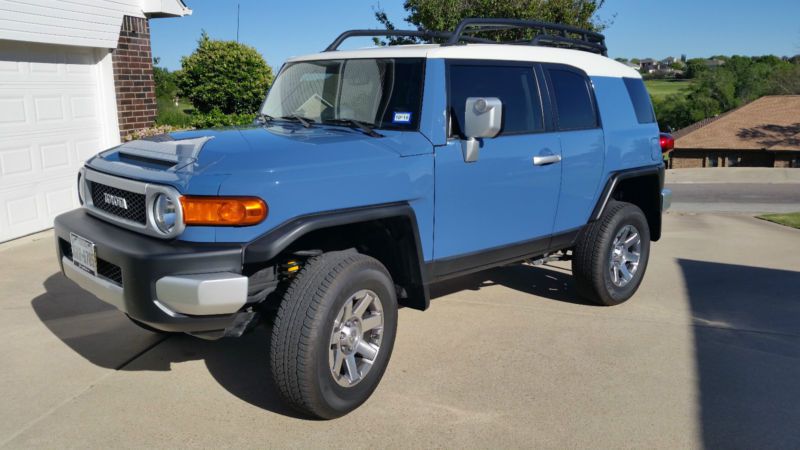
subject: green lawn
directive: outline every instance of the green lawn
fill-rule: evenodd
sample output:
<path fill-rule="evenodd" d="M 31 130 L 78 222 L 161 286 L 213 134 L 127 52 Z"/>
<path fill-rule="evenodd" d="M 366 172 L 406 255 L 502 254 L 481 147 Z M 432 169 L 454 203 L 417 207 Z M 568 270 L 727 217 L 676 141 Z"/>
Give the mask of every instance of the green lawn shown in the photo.
<path fill-rule="evenodd" d="M 646 80 L 645 84 L 650 94 L 657 99 L 662 99 L 670 95 L 684 93 L 690 87 L 692 82 L 689 80 Z"/>
<path fill-rule="evenodd" d="M 779 224 L 795 228 L 800 229 L 800 212 L 794 212 L 796 213 L 780 214 L 771 214 L 759 216 L 758 218 Z"/>
<path fill-rule="evenodd" d="M 166 98 L 157 98 L 157 110 L 156 125 L 170 125 L 178 127 L 189 127 L 191 120 L 189 113 L 193 108 L 190 103 L 182 99 L 178 101 L 178 106 L 175 106 L 174 101 Z"/>

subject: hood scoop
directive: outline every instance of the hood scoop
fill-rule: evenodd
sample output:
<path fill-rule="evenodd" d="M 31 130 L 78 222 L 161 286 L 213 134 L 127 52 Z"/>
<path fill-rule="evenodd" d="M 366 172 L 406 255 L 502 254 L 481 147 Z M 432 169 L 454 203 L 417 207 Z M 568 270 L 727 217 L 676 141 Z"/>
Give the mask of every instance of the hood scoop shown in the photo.
<path fill-rule="evenodd" d="M 123 144 L 116 148 L 119 161 L 131 164 L 148 167 L 175 171 L 195 162 L 204 145 L 214 136 L 206 136 L 188 139 L 175 139 L 168 135 L 161 135 L 148 138 L 131 141 Z"/>

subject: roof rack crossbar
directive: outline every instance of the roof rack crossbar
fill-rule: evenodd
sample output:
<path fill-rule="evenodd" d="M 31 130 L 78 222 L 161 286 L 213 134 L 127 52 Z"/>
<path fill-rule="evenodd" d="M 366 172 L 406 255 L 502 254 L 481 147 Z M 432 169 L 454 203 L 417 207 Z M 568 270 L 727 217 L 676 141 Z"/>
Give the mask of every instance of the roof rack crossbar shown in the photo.
<path fill-rule="evenodd" d="M 533 40 L 529 41 L 531 45 L 560 47 L 586 51 L 607 56 L 605 48 L 601 45 L 574 39 L 553 35 L 538 35 Z"/>
<path fill-rule="evenodd" d="M 349 38 L 354 37 L 412 37 L 431 41 L 438 39 L 445 41 L 451 39 L 452 32 L 441 32 L 425 30 L 397 30 L 363 29 L 349 30 L 339 35 L 324 51 L 327 52 L 336 51 L 341 44 Z M 463 39 L 468 42 L 477 43 L 492 43 L 496 42 L 489 39 L 467 36 Z"/>
<path fill-rule="evenodd" d="M 432 41 L 436 40 L 445 41 L 442 45 L 457 45 L 461 43 L 507 44 L 518 45 L 547 46 L 580 50 L 600 54 L 607 57 L 607 49 L 604 35 L 591 31 L 571 26 L 530 20 L 499 18 L 468 18 L 461 21 L 453 32 L 447 32 L 424 30 L 396 30 L 360 29 L 346 31 L 337 37 L 324 51 L 327 52 L 336 51 L 345 40 L 352 37 L 406 37 Z M 473 35 L 476 33 L 512 30 L 516 29 L 538 30 L 538 33 L 533 38 L 502 42 Z"/>
<path fill-rule="evenodd" d="M 523 29 L 540 30 L 539 34 L 529 41 L 529 45 L 556 45 L 560 47 L 579 49 L 607 56 L 607 49 L 604 35 L 599 33 L 567 25 L 519 19 L 489 18 L 469 18 L 461 21 L 456 28 L 445 45 L 456 45 L 463 41 L 467 34 L 489 31 L 516 29 Z"/>

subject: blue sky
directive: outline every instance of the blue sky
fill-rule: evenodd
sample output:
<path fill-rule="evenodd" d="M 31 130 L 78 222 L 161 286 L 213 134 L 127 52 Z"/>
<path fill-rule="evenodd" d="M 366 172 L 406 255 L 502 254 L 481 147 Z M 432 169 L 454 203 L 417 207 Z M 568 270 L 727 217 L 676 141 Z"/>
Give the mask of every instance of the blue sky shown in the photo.
<path fill-rule="evenodd" d="M 760 55 L 764 54 L 791 55 L 800 53 L 800 0 L 764 0 L 758 1 L 730 0 L 608 0 L 599 15 L 600 19 L 613 21 L 605 33 L 611 57 L 654 57 L 679 56 L 684 53 L 689 57 L 705 57 L 720 54 Z M 174 19 L 155 19 L 151 21 L 153 55 L 161 59 L 161 65 L 174 70 L 180 68 L 180 57 L 193 51 L 202 28 L 214 39 L 236 39 L 236 4 L 241 4 L 240 27 L 240 41 L 253 46 L 263 54 L 269 64 L 277 70 L 287 57 L 320 51 L 345 29 L 378 27 L 371 8 L 379 4 L 377 0 L 311 0 L 289 1 L 241 0 L 184 0 L 193 11 L 193 16 Z M 380 4 L 399 26 L 405 16 L 401 0 L 381 0 Z M 368 39 L 351 42 L 352 47 L 369 45 Z"/>

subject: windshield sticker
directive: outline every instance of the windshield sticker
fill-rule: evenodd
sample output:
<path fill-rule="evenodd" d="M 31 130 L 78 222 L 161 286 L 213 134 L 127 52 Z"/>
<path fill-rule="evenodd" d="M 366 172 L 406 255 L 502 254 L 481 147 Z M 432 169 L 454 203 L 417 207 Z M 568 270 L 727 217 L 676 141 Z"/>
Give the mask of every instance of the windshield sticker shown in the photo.
<path fill-rule="evenodd" d="M 410 124 L 411 122 L 411 112 L 395 112 L 393 116 L 393 118 L 392 122 L 398 124 Z"/>

